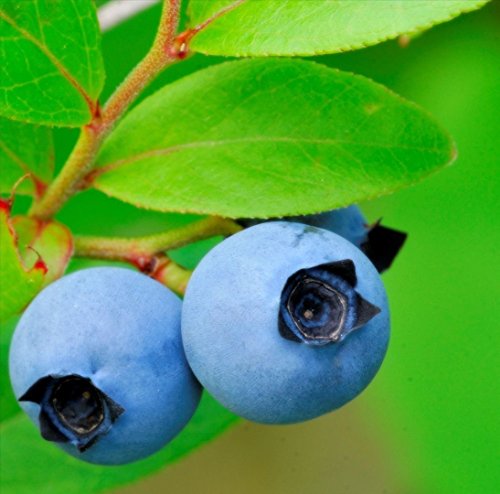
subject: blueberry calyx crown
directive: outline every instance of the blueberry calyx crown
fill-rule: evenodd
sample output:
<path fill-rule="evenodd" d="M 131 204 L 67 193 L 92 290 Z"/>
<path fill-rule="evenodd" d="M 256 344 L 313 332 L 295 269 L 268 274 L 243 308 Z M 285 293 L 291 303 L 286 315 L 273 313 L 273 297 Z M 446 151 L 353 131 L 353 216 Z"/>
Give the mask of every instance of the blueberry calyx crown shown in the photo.
<path fill-rule="evenodd" d="M 359 246 L 361 249 L 374 265 L 379 273 L 382 273 L 388 269 L 403 246 L 407 237 L 406 233 L 380 225 L 380 220 L 370 227 L 369 227 L 366 241 Z"/>
<path fill-rule="evenodd" d="M 104 434 L 108 432 L 111 426 L 125 410 L 103 392 L 93 385 L 90 379 L 73 374 L 59 377 L 47 376 L 40 379 L 33 385 L 20 397 L 18 401 L 30 401 L 40 405 L 39 423 L 42 437 L 49 441 L 64 443 L 70 442 L 76 446 L 80 452 L 87 450 Z"/>
<path fill-rule="evenodd" d="M 357 283 L 356 273 L 354 263 L 349 259 L 320 265 L 314 267 L 300 270 L 289 277 L 282 292 L 281 297 L 278 321 L 278 326 L 281 336 L 289 340 L 314 345 L 323 345 L 341 341 L 351 332 L 361 327 L 380 312 L 379 308 L 363 298 L 354 288 Z"/>

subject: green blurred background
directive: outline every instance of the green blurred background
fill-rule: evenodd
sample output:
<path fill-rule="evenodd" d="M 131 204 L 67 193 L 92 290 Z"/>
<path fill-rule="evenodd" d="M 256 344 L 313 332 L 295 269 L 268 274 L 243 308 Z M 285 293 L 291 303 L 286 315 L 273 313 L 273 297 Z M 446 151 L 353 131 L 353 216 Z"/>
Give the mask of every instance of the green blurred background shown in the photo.
<path fill-rule="evenodd" d="M 317 58 L 320 63 L 366 75 L 425 107 L 451 132 L 457 143 L 460 156 L 454 165 L 417 186 L 363 205 L 369 221 L 382 217 L 386 225 L 410 232 L 408 243 L 392 269 L 384 275 L 392 310 L 393 330 L 389 353 L 379 375 L 363 395 L 339 411 L 309 423 L 279 427 L 262 426 L 243 422 L 180 462 L 139 483 L 116 491 L 122 494 L 173 492 L 185 493 L 292 494 L 368 493 L 427 494 L 492 493 L 500 491 L 498 400 L 499 295 L 498 271 L 499 217 L 500 101 L 500 2 L 493 2 L 479 12 L 468 14 L 423 34 L 403 49 L 394 41 L 356 52 Z M 174 216 L 140 211 L 94 192 L 77 196 L 58 216 L 78 233 L 122 234 L 144 233 L 184 219 Z M 104 46 L 107 69 L 107 95 L 146 51 L 153 36 L 159 14 L 156 6 L 105 35 Z M 220 59 L 196 56 L 164 73 L 148 93 L 169 81 Z M 57 132 L 58 162 L 62 162 L 77 134 L 66 130 Z M 179 252 L 178 259 L 189 260 L 193 252 Z"/>

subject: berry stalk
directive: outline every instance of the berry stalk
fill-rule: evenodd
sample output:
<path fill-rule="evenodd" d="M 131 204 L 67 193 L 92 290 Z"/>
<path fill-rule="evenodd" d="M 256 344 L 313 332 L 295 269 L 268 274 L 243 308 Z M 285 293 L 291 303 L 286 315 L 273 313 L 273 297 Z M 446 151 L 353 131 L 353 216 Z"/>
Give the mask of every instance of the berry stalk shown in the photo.
<path fill-rule="evenodd" d="M 115 237 L 75 236 L 75 256 L 82 257 L 115 260 L 123 260 L 137 263 L 138 259 L 143 258 L 147 259 L 159 253 L 186 245 L 195 241 L 219 235 L 227 236 L 237 232 L 242 229 L 238 224 L 231 220 L 214 216 L 205 218 L 181 227 L 145 236 L 135 237 Z"/>
<path fill-rule="evenodd" d="M 76 257 L 94 258 L 128 262 L 135 265 L 138 269 L 156 279 L 179 294 L 183 294 L 187 285 L 191 272 L 176 264 L 164 254 L 165 251 L 180 247 L 193 242 L 218 235 L 228 236 L 242 230 L 241 226 L 231 220 L 214 216 L 202 219 L 184 226 L 163 232 L 139 237 L 116 237 L 76 236 L 74 240 Z"/>

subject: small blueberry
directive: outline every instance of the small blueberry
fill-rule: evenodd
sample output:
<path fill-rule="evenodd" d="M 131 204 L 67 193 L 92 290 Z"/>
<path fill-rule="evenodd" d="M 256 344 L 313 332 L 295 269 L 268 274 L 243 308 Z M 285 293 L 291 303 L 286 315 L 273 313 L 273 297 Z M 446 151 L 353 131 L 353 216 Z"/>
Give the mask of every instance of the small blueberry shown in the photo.
<path fill-rule="evenodd" d="M 406 233 L 381 225 L 380 221 L 373 224 L 368 224 L 360 208 L 356 204 L 347 207 L 316 214 L 283 218 L 283 221 L 289 221 L 303 223 L 330 231 L 339 235 L 352 243 L 362 250 L 372 262 L 379 272 L 384 272 L 391 266 L 395 258 L 401 249 L 407 237 Z M 258 224 L 263 220 L 241 220 L 242 226 L 252 226 Z"/>
<path fill-rule="evenodd" d="M 183 351 L 180 330 L 181 300 L 164 286 L 142 274 L 127 269 L 106 267 L 82 270 L 54 282 L 41 292 L 25 311 L 15 331 L 10 351 L 10 375 L 13 388 L 23 409 L 40 429 L 41 434 L 46 440 L 53 441 L 70 454 L 85 461 L 102 464 L 122 464 L 148 456 L 167 444 L 189 421 L 199 402 L 201 389 L 189 368 Z"/>

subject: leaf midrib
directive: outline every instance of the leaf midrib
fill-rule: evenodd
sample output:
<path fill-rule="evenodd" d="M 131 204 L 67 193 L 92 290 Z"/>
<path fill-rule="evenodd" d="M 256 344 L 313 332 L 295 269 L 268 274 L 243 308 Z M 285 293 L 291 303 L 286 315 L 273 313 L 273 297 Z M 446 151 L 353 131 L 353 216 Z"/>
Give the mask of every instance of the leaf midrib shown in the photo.
<path fill-rule="evenodd" d="M 185 149 L 193 149 L 207 147 L 213 147 L 233 144 L 250 143 L 260 143 L 267 142 L 274 143 L 311 144 L 327 145 L 335 147 L 339 147 L 345 145 L 353 145 L 361 147 L 373 147 L 385 149 L 400 149 L 425 152 L 437 154 L 442 154 L 442 150 L 435 148 L 431 148 L 412 146 L 406 146 L 402 145 L 394 146 L 384 144 L 372 143 L 334 139 L 302 138 L 256 136 L 254 137 L 246 137 L 231 139 L 201 141 L 179 144 L 152 150 L 141 153 L 104 165 L 96 170 L 96 175 L 98 176 L 149 157 L 163 156 L 179 152 Z"/>

